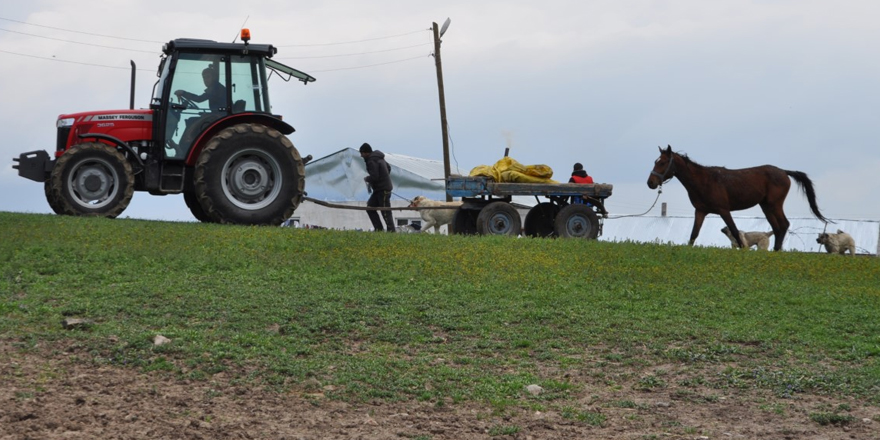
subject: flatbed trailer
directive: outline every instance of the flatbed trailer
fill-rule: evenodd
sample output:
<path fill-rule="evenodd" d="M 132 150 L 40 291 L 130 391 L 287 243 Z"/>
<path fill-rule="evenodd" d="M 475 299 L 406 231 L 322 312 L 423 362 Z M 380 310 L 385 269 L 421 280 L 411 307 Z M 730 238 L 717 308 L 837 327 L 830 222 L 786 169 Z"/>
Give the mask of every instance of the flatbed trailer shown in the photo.
<path fill-rule="evenodd" d="M 446 181 L 446 193 L 453 197 L 460 197 L 462 202 L 453 219 L 452 230 L 455 234 L 508 235 L 516 236 L 522 234 L 529 236 L 596 239 L 601 233 L 603 220 L 609 215 L 604 205 L 607 198 L 611 196 L 613 188 L 612 184 L 538 183 L 499 183 L 490 178 L 478 176 L 450 176 Z M 534 196 L 538 203 L 529 209 L 524 222 L 512 202 L 514 196 Z"/>

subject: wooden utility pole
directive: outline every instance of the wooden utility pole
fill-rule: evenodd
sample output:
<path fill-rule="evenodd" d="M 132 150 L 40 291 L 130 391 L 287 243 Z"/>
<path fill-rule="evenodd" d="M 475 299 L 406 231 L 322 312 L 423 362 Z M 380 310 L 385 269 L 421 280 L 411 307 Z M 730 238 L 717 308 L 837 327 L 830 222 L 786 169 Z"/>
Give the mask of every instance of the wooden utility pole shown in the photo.
<path fill-rule="evenodd" d="M 441 56 L 440 52 L 441 42 L 440 38 L 441 36 L 438 25 L 435 21 L 433 24 L 434 48 L 434 54 L 437 73 L 441 123 L 441 127 L 443 142 L 444 174 L 444 185 L 450 174 L 449 142 L 444 87 L 443 82 Z M 447 192 L 446 197 L 446 201 L 452 201 L 452 198 Z M 448 19 L 444 26 L 444 31 L 449 21 Z"/>

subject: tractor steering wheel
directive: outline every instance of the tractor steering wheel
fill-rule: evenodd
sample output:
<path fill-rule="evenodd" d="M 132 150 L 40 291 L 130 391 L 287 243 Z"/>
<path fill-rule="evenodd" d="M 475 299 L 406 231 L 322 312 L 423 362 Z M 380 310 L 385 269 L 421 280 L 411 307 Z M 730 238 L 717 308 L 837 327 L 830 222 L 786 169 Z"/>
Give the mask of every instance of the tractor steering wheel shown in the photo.
<path fill-rule="evenodd" d="M 186 109 L 196 109 L 199 107 L 198 106 L 195 102 L 181 94 L 182 95 L 177 95 L 179 102 L 179 103 L 184 105 Z"/>

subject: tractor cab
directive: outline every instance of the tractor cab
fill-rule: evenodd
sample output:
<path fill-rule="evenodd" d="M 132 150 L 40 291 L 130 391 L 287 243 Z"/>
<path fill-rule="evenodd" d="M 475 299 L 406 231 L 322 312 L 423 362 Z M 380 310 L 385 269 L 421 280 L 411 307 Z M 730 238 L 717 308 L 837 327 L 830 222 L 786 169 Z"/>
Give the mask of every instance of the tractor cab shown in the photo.
<path fill-rule="evenodd" d="M 316 80 L 310 75 L 271 60 L 277 49 L 270 45 L 220 43 L 208 40 L 176 39 L 163 46 L 164 55 L 160 64 L 158 73 L 159 79 L 154 86 L 151 107 L 160 117 L 156 124 L 155 141 L 163 147 L 161 152 L 168 160 L 181 160 L 194 159 L 199 151 L 192 151 L 195 142 L 219 121 L 236 115 L 263 114 L 281 121 L 281 116 L 272 115 L 267 83 L 268 77 L 275 73 L 287 80 L 294 77 L 306 84 Z M 293 131 L 282 124 L 277 124 L 282 133 L 287 134 Z"/>

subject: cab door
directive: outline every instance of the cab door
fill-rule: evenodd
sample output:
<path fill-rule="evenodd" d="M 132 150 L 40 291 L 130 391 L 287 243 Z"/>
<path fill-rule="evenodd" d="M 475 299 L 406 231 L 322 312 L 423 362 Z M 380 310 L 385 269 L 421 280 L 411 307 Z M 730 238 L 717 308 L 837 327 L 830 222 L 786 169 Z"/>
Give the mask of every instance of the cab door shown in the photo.
<path fill-rule="evenodd" d="M 180 53 L 173 68 L 173 76 L 168 95 L 169 100 L 164 122 L 165 154 L 166 159 L 182 160 L 186 158 L 196 139 L 217 120 L 227 116 L 231 113 L 227 56 L 214 54 L 198 54 Z M 209 71 L 213 71 L 213 76 L 209 82 Z M 177 91 L 187 92 L 178 97 Z M 213 83 L 215 77 L 218 85 Z"/>

